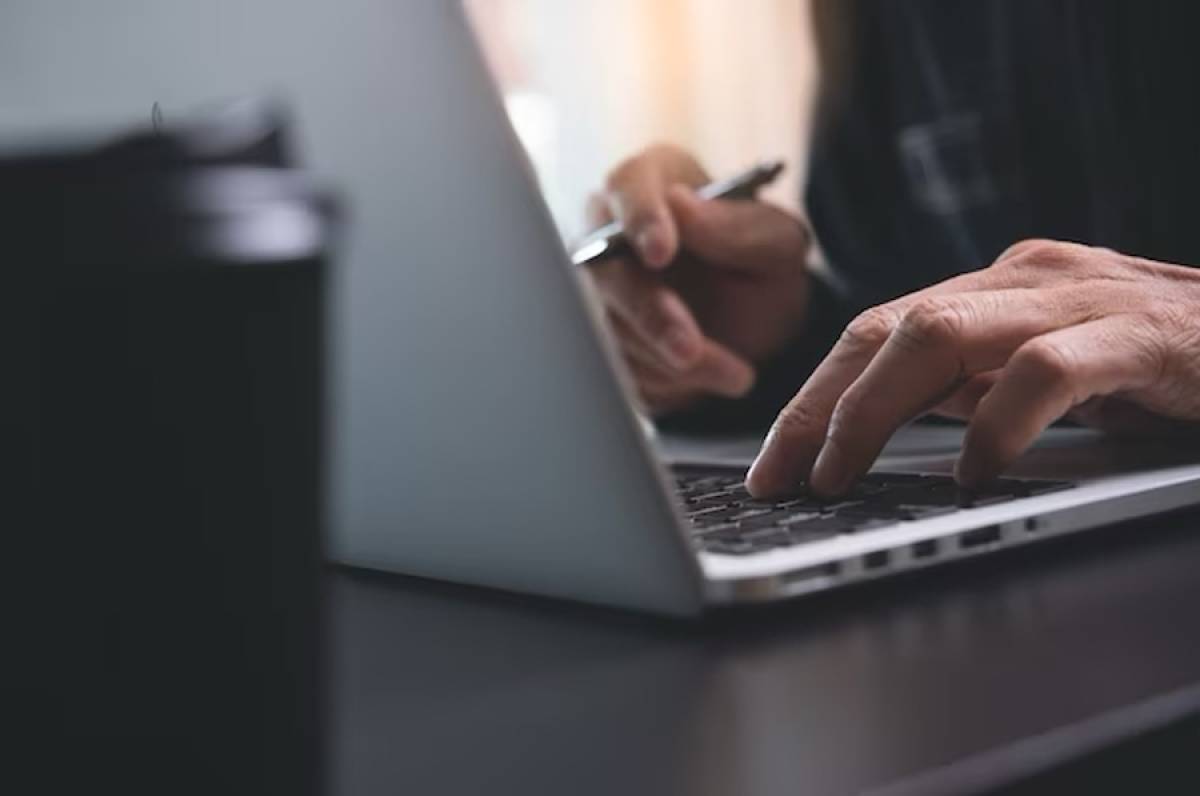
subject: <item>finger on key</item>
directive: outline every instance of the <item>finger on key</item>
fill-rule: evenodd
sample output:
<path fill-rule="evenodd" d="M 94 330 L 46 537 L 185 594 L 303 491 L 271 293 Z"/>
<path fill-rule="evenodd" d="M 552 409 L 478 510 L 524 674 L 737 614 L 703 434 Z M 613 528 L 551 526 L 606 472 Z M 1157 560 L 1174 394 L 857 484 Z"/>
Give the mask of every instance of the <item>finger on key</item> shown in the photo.
<path fill-rule="evenodd" d="M 889 337 L 910 306 L 935 296 L 1003 289 L 1026 278 L 1023 274 L 1002 270 L 986 270 L 958 276 L 866 311 L 849 324 L 834 347 L 776 419 L 747 477 L 747 487 L 753 494 L 764 497 L 791 491 L 808 476 L 825 442 L 831 415 L 843 393 L 863 372 Z"/>
<path fill-rule="evenodd" d="M 811 474 L 811 485 L 817 493 L 839 495 L 870 467 L 890 437 L 903 425 L 948 397 L 975 375 L 1002 367 L 1015 350 L 1031 338 L 1082 320 L 1086 310 L 1057 291 L 1016 289 L 930 297 L 911 306 L 870 364 L 840 398 L 832 413 L 826 438 Z"/>
<path fill-rule="evenodd" d="M 968 428 L 955 475 L 964 486 L 975 486 L 999 474 L 1021 454 L 1047 426 L 1090 398 L 1150 387 L 1159 373 L 1155 362 L 1135 341 L 1140 338 L 1131 316 L 1114 316 L 1064 328 L 1028 341 L 1013 354 L 993 389 L 980 403 Z"/>

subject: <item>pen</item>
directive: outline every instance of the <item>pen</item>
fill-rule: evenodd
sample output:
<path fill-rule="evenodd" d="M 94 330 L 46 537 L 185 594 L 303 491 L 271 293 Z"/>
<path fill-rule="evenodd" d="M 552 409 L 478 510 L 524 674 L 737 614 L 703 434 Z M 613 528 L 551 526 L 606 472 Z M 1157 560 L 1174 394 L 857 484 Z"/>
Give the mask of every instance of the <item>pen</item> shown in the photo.
<path fill-rule="evenodd" d="M 784 163 L 780 161 L 766 161 L 728 179 L 712 182 L 698 189 L 696 193 L 701 199 L 753 199 L 758 190 L 774 181 L 784 171 Z M 574 250 L 571 257 L 576 266 L 587 266 L 608 258 L 630 253 L 630 246 L 624 235 L 623 225 L 619 222 L 613 222 L 596 230 L 583 239 Z"/>

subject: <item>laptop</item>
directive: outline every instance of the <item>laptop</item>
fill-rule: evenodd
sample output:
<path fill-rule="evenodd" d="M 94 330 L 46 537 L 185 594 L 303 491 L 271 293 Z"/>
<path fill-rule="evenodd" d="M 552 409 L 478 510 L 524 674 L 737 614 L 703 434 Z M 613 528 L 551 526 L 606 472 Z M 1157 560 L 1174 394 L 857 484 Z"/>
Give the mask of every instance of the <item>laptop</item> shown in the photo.
<path fill-rule="evenodd" d="M 267 93 L 284 97 L 295 111 L 304 163 L 338 183 L 349 201 L 351 224 L 333 289 L 330 556 L 348 565 L 672 615 L 695 615 L 714 605 L 781 600 L 1030 544 L 1200 502 L 1200 463 L 1151 446 L 1128 449 L 1084 431 L 1052 433 L 1004 479 L 975 494 L 963 494 L 948 477 L 957 430 L 918 427 L 904 431 L 906 451 L 894 449 L 848 498 L 826 505 L 803 494 L 772 503 L 755 502 L 741 488 L 746 452 L 675 450 L 674 462 L 646 432 L 631 407 L 629 382 L 583 275 L 572 267 L 482 59 L 462 7 L 446 0 L 342 0 L 332 3 L 285 0 L 6 0 L 0 14 L 0 137 L 25 141 L 48 130 L 121 128 L 149 123 L 152 107 L 162 124 L 228 98 Z"/>

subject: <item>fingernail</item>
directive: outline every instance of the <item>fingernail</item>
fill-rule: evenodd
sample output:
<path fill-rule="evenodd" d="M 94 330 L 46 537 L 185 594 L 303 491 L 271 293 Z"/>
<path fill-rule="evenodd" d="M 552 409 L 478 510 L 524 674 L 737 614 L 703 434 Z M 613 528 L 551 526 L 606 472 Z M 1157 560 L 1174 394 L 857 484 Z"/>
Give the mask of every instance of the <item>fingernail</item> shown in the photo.
<path fill-rule="evenodd" d="M 674 367 L 685 367 L 693 360 L 697 352 L 696 340 L 686 330 L 675 327 L 668 330 L 662 339 L 662 351 Z"/>
<path fill-rule="evenodd" d="M 746 473 L 745 484 L 748 488 L 752 488 L 756 495 L 760 489 L 765 491 L 768 486 L 767 479 L 764 473 L 764 466 L 762 463 L 764 457 L 762 451 L 760 451 Z"/>
<path fill-rule="evenodd" d="M 777 487 L 772 482 L 770 467 L 770 453 L 776 434 L 773 427 L 768 433 L 763 442 L 758 453 L 747 471 L 745 481 L 747 488 L 753 487 L 755 494 L 765 495 Z"/>
<path fill-rule="evenodd" d="M 832 496 L 836 496 L 844 492 L 850 479 L 850 475 L 843 457 L 836 446 L 828 444 L 828 439 L 821 449 L 814 464 L 810 478 L 810 486 L 820 494 Z"/>
<path fill-rule="evenodd" d="M 642 259 L 648 263 L 654 265 L 662 264 L 668 256 L 665 234 L 660 222 L 651 222 L 637 234 L 635 242 L 637 248 Z"/>

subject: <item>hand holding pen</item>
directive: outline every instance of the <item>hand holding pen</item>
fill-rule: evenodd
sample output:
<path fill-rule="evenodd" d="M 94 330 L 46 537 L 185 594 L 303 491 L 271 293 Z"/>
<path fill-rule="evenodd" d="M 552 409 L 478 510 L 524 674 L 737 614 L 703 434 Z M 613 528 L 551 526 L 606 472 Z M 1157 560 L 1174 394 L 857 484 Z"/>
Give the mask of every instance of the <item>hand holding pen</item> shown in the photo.
<path fill-rule="evenodd" d="M 611 324 L 646 408 L 653 413 L 675 412 L 708 397 L 736 398 L 745 395 L 755 383 L 756 367 L 777 353 L 800 333 L 807 305 L 807 255 L 810 237 L 802 221 L 780 208 L 750 198 L 781 171 L 781 164 L 765 164 L 727 181 L 713 183 L 692 156 L 674 147 L 657 146 L 627 161 L 611 172 L 606 189 L 591 202 L 591 221 L 602 228 L 584 240 L 573 259 L 587 266 L 604 300 Z"/>
<path fill-rule="evenodd" d="M 696 190 L 696 196 L 702 199 L 754 199 L 759 189 L 773 183 L 785 168 L 782 161 L 771 161 L 759 164 L 731 178 L 709 183 Z M 602 226 L 585 237 L 575 248 L 572 255 L 574 265 L 587 266 L 611 257 L 627 256 L 633 253 L 626 237 L 624 223 L 613 221 Z"/>

